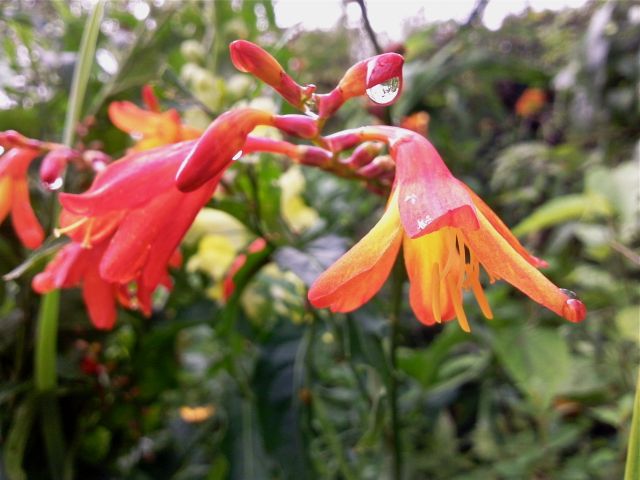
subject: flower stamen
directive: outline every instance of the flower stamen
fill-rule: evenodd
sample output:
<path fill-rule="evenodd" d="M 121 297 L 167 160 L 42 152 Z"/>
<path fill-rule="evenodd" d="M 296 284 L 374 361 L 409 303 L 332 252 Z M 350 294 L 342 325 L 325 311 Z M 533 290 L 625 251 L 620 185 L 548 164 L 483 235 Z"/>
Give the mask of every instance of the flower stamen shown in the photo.
<path fill-rule="evenodd" d="M 56 238 L 61 236 L 78 228 L 88 221 L 89 219 L 88 217 L 84 217 L 71 224 L 64 227 L 54 228 L 53 233 Z"/>

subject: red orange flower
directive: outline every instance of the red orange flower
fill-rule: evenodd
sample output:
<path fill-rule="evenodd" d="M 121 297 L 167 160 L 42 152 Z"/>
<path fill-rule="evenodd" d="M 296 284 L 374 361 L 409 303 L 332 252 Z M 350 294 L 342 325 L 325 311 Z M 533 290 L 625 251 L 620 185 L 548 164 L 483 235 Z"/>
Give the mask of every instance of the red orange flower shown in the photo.
<path fill-rule="evenodd" d="M 547 101 L 547 95 L 545 91 L 539 88 L 527 88 L 518 99 L 515 106 L 516 114 L 522 117 L 530 117 L 539 113 L 544 107 Z"/>
<path fill-rule="evenodd" d="M 361 306 L 375 294 L 386 280 L 402 244 L 410 285 L 410 304 L 418 319 L 427 326 L 456 318 L 464 331 L 470 331 L 463 305 L 463 290 L 472 290 L 484 315 L 492 319 L 492 314 L 480 282 L 481 267 L 486 271 L 491 282 L 500 279 L 506 280 L 534 300 L 570 321 L 577 322 L 584 319 L 587 311 L 582 303 L 547 279 L 538 269 L 545 263 L 529 254 L 492 210 L 464 184 L 452 176 L 435 149 L 425 138 L 415 133 L 391 127 L 371 127 L 360 132 L 370 133 L 369 139 L 388 138 L 396 165 L 396 181 L 383 217 L 366 236 L 316 280 L 309 292 L 309 299 L 315 307 L 328 307 L 335 312 L 348 312 Z"/>
<path fill-rule="evenodd" d="M 93 323 L 99 328 L 112 328 L 116 318 L 115 304 L 116 300 L 128 308 L 138 308 L 148 315 L 151 311 L 151 295 L 159 285 L 170 286 L 166 268 L 176 257 L 176 249 L 198 211 L 210 198 L 218 183 L 220 175 L 207 181 L 199 188 L 187 194 L 179 191 L 173 182 L 178 166 L 192 147 L 194 142 L 185 142 L 145 152 L 131 154 L 109 166 L 97 176 L 89 190 L 79 195 L 61 193 L 60 200 L 64 208 L 61 214 L 59 232 L 70 236 L 73 242 L 61 250 L 43 272 L 34 279 L 33 288 L 42 293 L 58 288 L 68 288 L 82 284 L 84 299 Z"/>
<path fill-rule="evenodd" d="M 160 111 L 157 99 L 148 85 L 143 90 L 143 98 L 149 109 L 145 110 L 130 102 L 122 101 L 113 102 L 109 105 L 108 112 L 109 118 L 116 127 L 136 137 L 138 141 L 131 150 L 140 151 L 151 149 L 160 146 L 197 138 L 203 133 L 199 130 L 182 124 L 178 111 L 171 109 L 164 112 Z"/>
<path fill-rule="evenodd" d="M 41 153 L 39 149 L 23 147 L 16 147 L 8 150 L 0 159 L 0 224 L 10 213 L 13 226 L 18 237 L 24 246 L 31 249 L 39 247 L 44 239 L 44 232 L 30 204 L 27 171 L 32 161 Z"/>

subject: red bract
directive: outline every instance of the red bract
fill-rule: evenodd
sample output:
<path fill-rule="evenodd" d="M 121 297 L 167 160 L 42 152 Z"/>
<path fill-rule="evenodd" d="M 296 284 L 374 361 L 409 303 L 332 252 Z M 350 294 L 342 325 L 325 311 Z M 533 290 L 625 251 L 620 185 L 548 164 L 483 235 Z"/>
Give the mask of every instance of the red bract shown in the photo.
<path fill-rule="evenodd" d="M 481 266 L 487 272 L 491 281 L 501 278 L 509 282 L 534 300 L 572 322 L 582 321 L 587 313 L 584 304 L 548 280 L 537 268 L 545 263 L 529 254 L 492 210 L 464 184 L 452 176 L 435 149 L 425 138 L 413 132 L 392 127 L 372 127 L 353 132 L 345 132 L 339 139 L 355 135 L 375 141 L 387 136 L 396 165 L 395 185 L 384 216 L 364 238 L 316 280 L 309 292 L 309 299 L 315 307 L 328 307 L 337 312 L 352 311 L 367 302 L 382 286 L 389 274 L 401 245 L 404 245 L 404 258 L 410 282 L 410 303 L 418 319 L 428 325 L 457 318 L 462 328 L 468 332 L 469 327 L 462 303 L 462 289 L 472 290 L 484 315 L 492 319 L 492 314 L 479 280 Z"/>
<path fill-rule="evenodd" d="M 31 249 L 39 247 L 44 239 L 44 232 L 30 204 L 27 171 L 31 162 L 41 153 L 40 149 L 21 147 L 11 148 L 11 149 L 0 158 L 0 224 L 10 213 L 13 226 L 19 239 L 24 246 Z"/>

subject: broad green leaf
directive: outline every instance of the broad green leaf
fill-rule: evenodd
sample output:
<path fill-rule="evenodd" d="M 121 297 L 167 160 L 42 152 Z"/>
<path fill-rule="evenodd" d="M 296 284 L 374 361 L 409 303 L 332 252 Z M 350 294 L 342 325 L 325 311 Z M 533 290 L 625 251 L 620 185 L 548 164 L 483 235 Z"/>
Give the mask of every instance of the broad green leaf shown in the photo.
<path fill-rule="evenodd" d="M 515 326 L 496 330 L 494 347 L 499 361 L 502 366 L 513 379 L 519 388 L 527 395 L 534 406 L 541 409 L 547 408 L 556 394 L 560 392 L 570 377 L 570 365 L 572 360 L 566 343 L 557 330 L 541 327 Z"/>
<path fill-rule="evenodd" d="M 544 204 L 535 211 L 515 227 L 513 229 L 514 234 L 521 236 L 572 220 L 588 219 L 597 216 L 607 216 L 611 214 L 611 208 L 608 201 L 602 195 L 592 194 L 573 194 L 553 199 Z"/>

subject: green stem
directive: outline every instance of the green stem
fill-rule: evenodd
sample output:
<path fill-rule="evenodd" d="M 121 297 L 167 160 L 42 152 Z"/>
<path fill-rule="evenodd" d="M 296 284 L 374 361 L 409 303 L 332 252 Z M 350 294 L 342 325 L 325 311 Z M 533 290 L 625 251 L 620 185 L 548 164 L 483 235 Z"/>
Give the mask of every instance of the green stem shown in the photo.
<path fill-rule="evenodd" d="M 57 385 L 56 364 L 56 346 L 59 312 L 59 300 L 60 294 L 59 290 L 55 290 L 43 296 L 40 306 L 36 336 L 35 353 L 35 385 L 37 390 L 43 392 L 55 389 Z"/>
<path fill-rule="evenodd" d="M 628 445 L 627 458 L 626 463 L 624 480 L 635 480 L 640 478 L 640 370 L 638 374 L 632 420 Z"/>
<path fill-rule="evenodd" d="M 393 270 L 392 279 L 392 308 L 390 318 L 391 327 L 389 356 L 391 371 L 389 390 L 389 398 L 391 418 L 392 466 L 392 479 L 399 480 L 402 478 L 402 456 L 401 441 L 398 408 L 397 353 L 400 315 L 402 304 L 402 297 L 404 281 L 404 268 L 401 259 L 403 255 L 399 255 Z"/>
<path fill-rule="evenodd" d="M 57 385 L 56 363 L 60 294 L 59 290 L 55 290 L 43 296 L 40 306 L 36 334 L 34 358 L 34 367 L 35 387 L 40 396 L 40 410 L 44 439 L 49 466 L 49 473 L 52 479 L 60 479 L 65 476 L 63 459 L 65 450 L 59 407 L 54 393 Z M 106 1 L 100 0 L 95 6 L 85 25 L 73 78 L 63 133 L 63 141 L 65 145 L 72 146 L 77 125 L 82 109 L 90 73 L 94 60 L 97 39 Z M 68 478 L 72 477 L 72 472 L 65 472 Z M 57 215 L 57 208 L 54 208 L 54 219 Z"/>

